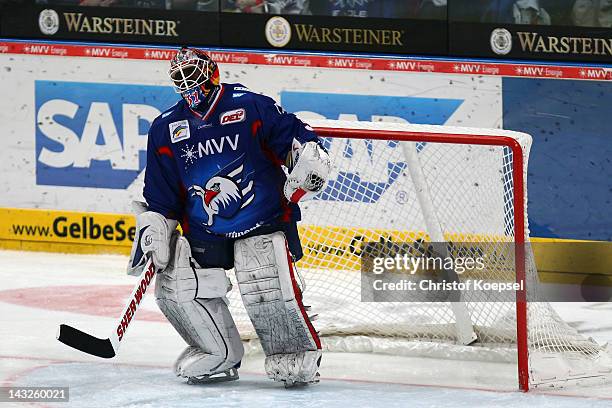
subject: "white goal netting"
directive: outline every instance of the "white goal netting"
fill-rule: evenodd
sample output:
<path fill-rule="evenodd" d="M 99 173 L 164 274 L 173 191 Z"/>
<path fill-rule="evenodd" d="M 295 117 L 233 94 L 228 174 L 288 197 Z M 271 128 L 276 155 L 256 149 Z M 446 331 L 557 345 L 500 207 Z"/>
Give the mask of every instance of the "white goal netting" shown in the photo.
<path fill-rule="evenodd" d="M 477 276 L 461 275 L 460 280 L 481 279 L 492 282 L 516 282 L 516 259 L 512 243 L 528 240 L 526 194 L 517 190 L 526 178 L 531 136 L 508 131 L 364 122 L 310 121 L 317 129 L 342 129 L 323 139 L 334 164 L 326 190 L 316 199 L 303 203 L 300 231 L 305 256 L 297 265 L 301 275 L 305 302 L 317 316 L 314 323 L 327 350 L 430 356 L 440 358 L 519 361 L 520 370 L 528 372 L 531 386 L 545 385 L 556 386 L 567 383 L 609 379 L 612 365 L 606 353 L 592 340 L 585 338 L 561 319 L 547 302 L 528 302 L 526 332 L 529 357 L 528 367 L 517 356 L 517 328 L 526 323 L 517 319 L 516 300 L 506 298 L 481 298 L 476 291 L 465 292 L 460 302 L 376 301 L 362 302 L 361 250 L 364 242 L 396 242 L 418 247 L 429 241 L 474 242 L 484 253 L 496 255 Z M 230 293 L 231 309 L 241 333 L 246 340 L 255 336 L 236 288 Z M 527 247 L 525 268 L 527 299 L 537 299 L 538 276 L 533 257 Z M 507 140 L 517 140 L 522 154 L 522 166 L 515 156 Z M 516 208 L 516 193 L 524 194 L 524 208 Z M 523 225 L 517 225 L 516 219 L 525 220 Z M 397 132 L 390 136 L 383 131 Z"/>

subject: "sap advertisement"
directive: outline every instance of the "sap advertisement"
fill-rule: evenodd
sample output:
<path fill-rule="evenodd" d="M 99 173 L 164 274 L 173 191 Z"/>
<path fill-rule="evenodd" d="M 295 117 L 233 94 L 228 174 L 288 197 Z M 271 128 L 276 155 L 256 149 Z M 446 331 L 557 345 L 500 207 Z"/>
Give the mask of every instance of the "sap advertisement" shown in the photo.
<path fill-rule="evenodd" d="M 307 67 L 285 67 L 261 65 L 222 64 L 222 82 L 240 82 L 255 91 L 269 95 L 305 120 L 312 118 L 394 122 L 511 129 L 530 133 L 534 139 L 529 165 L 529 217 L 532 236 L 612 241 L 612 135 L 606 121 L 612 101 L 612 82 L 514 78 L 460 74 Z M 37 208 L 116 213 L 129 213 L 131 200 L 141 198 L 147 131 L 154 118 L 177 101 L 177 97 L 166 78 L 167 62 L 76 57 L 15 55 L 0 55 L 4 68 L 0 74 L 5 94 L 12 97 L 0 100 L 0 121 L 6 125 L 0 143 L 3 151 L 0 207 Z M 384 194 L 398 168 L 376 190 Z M 340 201 L 360 200 L 365 203 L 373 197 L 347 197 Z"/>
<path fill-rule="evenodd" d="M 36 185 L 125 189 L 134 181 L 145 166 L 147 132 L 154 119 L 177 99 L 171 87 L 156 86 L 53 81 L 36 80 L 35 85 L 36 139 Z"/>

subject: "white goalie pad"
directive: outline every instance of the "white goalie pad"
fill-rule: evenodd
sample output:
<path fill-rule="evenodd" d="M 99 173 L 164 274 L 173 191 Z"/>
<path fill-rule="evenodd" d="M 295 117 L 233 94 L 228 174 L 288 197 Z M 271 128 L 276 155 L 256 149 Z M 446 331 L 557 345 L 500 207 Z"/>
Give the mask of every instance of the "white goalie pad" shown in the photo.
<path fill-rule="evenodd" d="M 190 378 L 209 376 L 225 372 L 237 365 L 242 358 L 244 351 L 240 337 L 227 305 L 226 293 L 230 290 L 231 286 L 224 270 L 220 268 L 201 268 L 191 257 L 191 250 L 186 238 L 175 234 L 172 240 L 175 250 L 168 266 L 163 272 L 157 274 L 155 293 L 157 305 L 173 326 L 189 346 L 175 363 L 175 371 L 178 376 Z"/>
<path fill-rule="evenodd" d="M 266 355 L 266 371 L 269 377 L 287 384 L 317 382 L 318 368 L 320 360 L 320 340 L 303 306 L 301 292 L 298 286 L 292 261 L 288 251 L 285 236 L 281 231 L 272 234 L 256 236 L 238 240 L 235 244 L 235 266 L 236 276 L 243 301 Z"/>

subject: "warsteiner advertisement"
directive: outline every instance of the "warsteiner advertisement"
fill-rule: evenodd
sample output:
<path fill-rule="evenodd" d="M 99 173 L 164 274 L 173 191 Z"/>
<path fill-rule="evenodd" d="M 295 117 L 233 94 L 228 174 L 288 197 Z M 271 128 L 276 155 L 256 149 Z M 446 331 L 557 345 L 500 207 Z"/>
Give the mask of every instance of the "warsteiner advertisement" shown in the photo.
<path fill-rule="evenodd" d="M 50 6 L 29 5 L 11 6 L 11 12 L 0 14 L 0 34 L 6 37 L 18 37 L 41 38 L 51 40 L 70 39 L 104 41 L 146 42 L 157 43 L 177 43 L 210 44 L 219 42 L 218 13 L 181 11 L 171 10 L 89 7 Z"/>
<path fill-rule="evenodd" d="M 450 27 L 451 32 L 449 48 L 451 54 L 492 57 L 542 59 L 579 61 L 612 62 L 612 30 L 600 28 L 563 27 L 526 25 L 482 24 L 476 24 L 469 22 L 451 22 Z"/>
<path fill-rule="evenodd" d="M 269 48 L 304 49 L 395 53 L 446 54 L 446 22 L 441 20 L 422 20 L 334 17 L 296 15 L 272 16 L 248 14 L 221 13 L 221 39 L 224 46 L 245 46 Z"/>

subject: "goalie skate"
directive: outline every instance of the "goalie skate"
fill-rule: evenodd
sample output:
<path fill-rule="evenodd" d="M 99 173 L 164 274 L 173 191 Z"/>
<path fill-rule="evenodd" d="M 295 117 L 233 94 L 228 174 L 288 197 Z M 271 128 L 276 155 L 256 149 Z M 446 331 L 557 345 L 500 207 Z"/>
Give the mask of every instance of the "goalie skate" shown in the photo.
<path fill-rule="evenodd" d="M 293 381 L 287 380 L 289 381 L 284 381 L 284 387 L 288 389 L 291 388 L 295 388 L 308 386 L 310 384 L 315 384 L 319 382 L 320 373 L 316 373 L 315 377 L 312 381 L 308 382 L 300 381 Z"/>
<path fill-rule="evenodd" d="M 187 383 L 191 385 L 196 384 L 208 384 L 224 382 L 234 381 L 239 379 L 238 369 L 234 367 L 222 372 L 211 375 L 207 375 L 196 377 L 189 377 Z"/>
<path fill-rule="evenodd" d="M 286 388 L 317 383 L 319 382 L 320 375 L 318 371 L 321 359 L 321 350 L 307 351 L 293 353 L 272 355 L 265 358 L 265 369 L 269 378 L 279 382 L 284 382 Z"/>

